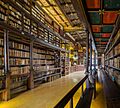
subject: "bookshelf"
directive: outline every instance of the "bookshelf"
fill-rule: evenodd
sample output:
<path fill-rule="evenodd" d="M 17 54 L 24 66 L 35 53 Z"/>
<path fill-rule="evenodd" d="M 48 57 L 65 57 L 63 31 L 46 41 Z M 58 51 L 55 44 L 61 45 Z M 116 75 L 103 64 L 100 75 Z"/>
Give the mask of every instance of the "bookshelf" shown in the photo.
<path fill-rule="evenodd" d="M 3 0 L 1 0 L 0 3 L 0 90 L 4 89 L 6 91 L 2 94 L 4 94 L 5 100 L 9 100 L 11 96 L 12 96 L 21 92 L 31 89 L 44 82 L 52 81 L 56 79 L 61 77 L 62 73 L 64 73 L 66 64 L 66 60 L 68 64 L 68 59 L 65 59 L 66 54 L 65 56 L 66 49 L 61 47 L 61 42 L 64 47 L 64 42 L 66 45 L 66 40 L 58 33 L 63 31 L 60 31 L 60 27 L 52 20 L 48 17 L 50 21 L 46 22 L 45 16 L 46 14 L 37 3 L 38 2 L 31 2 L 31 0 L 11 0 L 7 1 L 7 3 Z M 30 86 L 33 84 L 33 87 Z M 4 55 L 3 57 L 3 53 L 4 51 Z M 0 93 L 0 97 L 2 96 Z M 52 23 L 49 22 L 51 21 Z"/>
<path fill-rule="evenodd" d="M 33 65 L 34 75 L 33 73 L 34 77 L 34 84 L 37 85 L 43 82 L 45 79 L 43 76 L 45 75 L 46 71 L 46 58 L 45 60 L 46 56 L 45 52 L 47 52 L 43 50 L 38 47 L 34 47 L 33 50 Z"/>
<path fill-rule="evenodd" d="M 4 42 L 3 31 L 4 30 L 0 29 L 0 91 L 4 89 L 5 89 L 5 78 L 4 65 Z"/>
<path fill-rule="evenodd" d="M 6 3 L 2 2 L 4 1 L 2 0 L 0 2 L 0 20 L 5 21 L 7 20 L 7 11 L 8 7 Z"/>
<path fill-rule="evenodd" d="M 35 85 L 39 85 L 37 84 L 44 82 L 51 81 L 51 77 L 53 81 L 55 78 L 52 77 L 56 77 L 59 78 L 61 77 L 60 73 L 61 75 L 60 71 L 61 72 L 59 61 L 59 56 L 57 52 L 56 51 L 52 51 L 36 47 L 34 47 L 33 50 L 33 63 L 34 75 L 34 79 Z"/>
<path fill-rule="evenodd" d="M 11 94 L 17 93 L 20 92 L 27 90 L 27 84 L 28 78 L 30 71 L 29 73 L 30 67 L 30 48 L 28 43 L 28 45 L 23 42 L 10 39 L 9 40 L 9 63 L 10 71 L 11 75 L 10 73 L 11 81 L 9 82 L 11 82 L 10 86 Z"/>
<path fill-rule="evenodd" d="M 120 30 L 119 30 L 116 35 L 112 40 L 111 45 L 110 45 L 108 50 L 105 55 L 105 69 L 106 71 L 112 79 L 112 80 L 117 82 L 118 85 L 120 85 Z"/>

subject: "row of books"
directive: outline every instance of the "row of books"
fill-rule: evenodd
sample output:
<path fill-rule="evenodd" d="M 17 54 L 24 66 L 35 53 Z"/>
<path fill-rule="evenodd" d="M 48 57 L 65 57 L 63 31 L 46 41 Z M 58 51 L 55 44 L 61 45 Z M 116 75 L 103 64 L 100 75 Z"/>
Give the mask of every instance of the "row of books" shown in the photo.
<path fill-rule="evenodd" d="M 111 45 L 113 45 L 119 38 L 120 40 L 120 29 L 119 29 L 116 35 L 112 41 Z"/>
<path fill-rule="evenodd" d="M 5 85 L 3 81 L 1 79 L 0 82 L 0 90 L 4 89 L 5 87 Z"/>
<path fill-rule="evenodd" d="M 32 68 L 36 71 L 45 71 L 55 68 L 55 66 L 53 65 L 48 65 L 50 66 L 47 65 L 45 66 L 35 66 Z"/>
<path fill-rule="evenodd" d="M 50 55 L 46 55 L 46 59 L 54 59 L 55 57 Z"/>
<path fill-rule="evenodd" d="M 4 57 L 0 57 L 0 66 L 3 66 L 4 64 Z"/>
<path fill-rule="evenodd" d="M 33 57 L 36 58 L 38 58 L 45 59 L 46 55 L 41 54 L 33 53 Z"/>
<path fill-rule="evenodd" d="M 32 23 L 31 30 L 31 34 L 35 36 L 39 35 L 38 34 L 37 28 L 37 24 L 32 22 L 31 25 Z"/>
<path fill-rule="evenodd" d="M 34 16 L 39 20 L 44 23 L 45 22 L 44 19 L 44 13 L 35 5 L 36 6 L 32 8 L 32 15 Z"/>
<path fill-rule="evenodd" d="M 0 76 L 4 76 L 5 74 L 4 69 L 0 69 Z"/>
<path fill-rule="evenodd" d="M 19 42 L 10 41 L 9 43 L 9 47 L 12 48 L 24 50 L 22 49 L 27 50 L 29 51 L 29 46 L 28 46 L 24 44 L 18 43 Z"/>
<path fill-rule="evenodd" d="M 120 84 L 120 75 L 119 71 L 114 71 L 114 73 L 115 81 L 116 81 L 119 86 Z"/>
<path fill-rule="evenodd" d="M 34 53 L 46 53 L 46 50 L 43 50 L 35 48 L 33 50 Z"/>
<path fill-rule="evenodd" d="M 7 20 L 6 9 L 8 8 L 6 4 L 2 1 L 0 1 L 0 20 L 2 20 L 6 21 Z"/>
<path fill-rule="evenodd" d="M 16 10 L 16 9 L 9 5 L 9 9 L 10 13 L 8 14 L 10 14 L 18 19 L 21 19 L 22 14 Z"/>
<path fill-rule="evenodd" d="M 30 61 L 29 59 L 24 59 L 14 58 L 10 58 L 10 65 L 29 65 Z"/>
<path fill-rule="evenodd" d="M 120 54 L 120 43 L 114 48 L 115 50 L 115 55 L 118 54 Z"/>
<path fill-rule="evenodd" d="M 24 76 L 20 77 L 13 77 L 11 80 L 11 84 L 10 89 L 13 89 L 19 87 L 23 85 L 27 85 L 27 78 Z"/>
<path fill-rule="evenodd" d="M 14 83 L 11 83 L 10 89 L 13 90 L 12 89 L 20 87 L 26 85 L 27 87 L 27 80 L 26 82 L 22 80 L 20 81 L 22 82 L 18 82 L 12 81 Z M 19 89 L 19 91 L 23 91 L 21 90 Z M 10 92 L 12 93 L 12 91 Z"/>
<path fill-rule="evenodd" d="M 11 6 L 9 6 L 9 14 L 8 18 L 9 22 L 10 25 L 21 30 L 22 28 L 22 23 L 20 19 L 21 19 L 22 16 L 23 15 Z"/>
<path fill-rule="evenodd" d="M 0 39 L 0 45 L 3 46 L 4 42 L 4 41 L 1 37 Z"/>
<path fill-rule="evenodd" d="M 21 76 L 17 77 L 13 77 L 11 81 L 11 83 L 18 82 L 22 82 L 27 80 L 25 76 Z"/>
<path fill-rule="evenodd" d="M 16 29 L 22 30 L 22 29 L 21 25 L 13 21 L 14 20 L 11 20 L 15 18 L 10 17 L 13 18 L 9 20 L 9 24 L 13 27 L 18 28 Z"/>
<path fill-rule="evenodd" d="M 30 19 L 29 19 L 24 16 L 23 17 L 24 21 L 23 19 L 25 25 L 26 23 L 29 27 L 30 25 Z"/>
<path fill-rule="evenodd" d="M 41 60 L 33 60 L 33 64 L 38 64 L 36 65 L 41 64 L 46 64 L 47 65 L 56 63 L 52 60 L 53 61 Z"/>
<path fill-rule="evenodd" d="M 35 66 L 32 68 L 36 71 L 42 71 L 46 70 L 46 66 Z"/>
<path fill-rule="evenodd" d="M 0 55 L 4 55 L 4 51 L 3 47 L 0 47 Z"/>
<path fill-rule="evenodd" d="M 33 64 L 46 64 L 46 60 L 33 60 Z"/>
<path fill-rule="evenodd" d="M 29 73 L 30 66 L 29 68 L 29 66 L 25 66 L 23 67 L 10 67 L 11 76 L 12 75 L 16 75 Z"/>
<path fill-rule="evenodd" d="M 119 68 L 120 68 L 120 57 L 116 57 L 118 58 L 114 58 L 114 67 Z"/>
<path fill-rule="evenodd" d="M 28 52 L 21 51 L 14 49 L 10 49 L 9 51 L 9 55 L 12 57 L 28 57 L 29 58 L 30 57 L 30 53 Z"/>

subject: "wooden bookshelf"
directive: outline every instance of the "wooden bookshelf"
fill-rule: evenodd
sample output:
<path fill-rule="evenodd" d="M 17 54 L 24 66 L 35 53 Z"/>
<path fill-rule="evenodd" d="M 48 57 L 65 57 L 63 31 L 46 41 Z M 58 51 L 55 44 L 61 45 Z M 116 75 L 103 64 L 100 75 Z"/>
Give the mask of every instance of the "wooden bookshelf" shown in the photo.
<path fill-rule="evenodd" d="M 59 62 L 59 56 L 57 52 L 58 51 L 52 51 L 44 49 L 38 47 L 34 47 L 33 50 L 33 63 L 34 75 L 34 79 L 35 83 L 39 84 L 40 83 L 48 81 L 48 78 L 49 80 L 51 76 L 52 78 L 52 74 L 54 76 L 58 76 L 58 73 L 61 74 L 61 68 L 58 67 L 60 67 Z M 59 76 L 60 78 L 60 75 Z"/>
<path fill-rule="evenodd" d="M 60 27 L 50 18 L 45 18 L 46 14 L 36 2 L 29 0 L 11 0 L 7 1 L 7 3 L 3 0 L 1 0 L 0 3 L 0 91 L 5 90 L 4 96 L 5 100 L 9 100 L 12 95 L 34 88 L 34 84 L 36 85 L 35 86 L 40 84 L 41 83 L 54 80 L 61 77 L 62 73 L 64 73 L 65 69 L 68 65 L 69 61 L 65 54 L 66 50 L 65 48 L 62 48 L 62 45 L 66 44 L 66 40 L 59 34 L 60 30 Z M 46 19 L 50 20 L 47 23 Z M 63 55 L 60 55 L 62 51 Z"/>
<path fill-rule="evenodd" d="M 114 81 L 116 81 L 120 86 L 120 72 L 119 74 L 120 70 L 120 30 L 119 30 L 115 37 L 112 39 L 111 45 L 110 45 L 108 50 L 105 55 L 105 69 L 106 71 L 112 79 Z"/>
<path fill-rule="evenodd" d="M 21 92 L 27 90 L 27 86 L 28 86 L 27 84 L 28 78 L 30 71 L 29 73 L 30 67 L 30 49 L 29 44 L 25 44 L 22 42 L 14 40 L 9 39 L 9 64 L 11 75 L 11 87 L 10 85 L 11 94 Z"/>
<path fill-rule="evenodd" d="M 3 31 L 1 29 L 0 31 L 1 35 L 0 36 L 0 91 L 4 89 L 5 89 L 5 78 L 4 65 L 4 41 L 3 37 L 4 39 L 3 35 Z"/>

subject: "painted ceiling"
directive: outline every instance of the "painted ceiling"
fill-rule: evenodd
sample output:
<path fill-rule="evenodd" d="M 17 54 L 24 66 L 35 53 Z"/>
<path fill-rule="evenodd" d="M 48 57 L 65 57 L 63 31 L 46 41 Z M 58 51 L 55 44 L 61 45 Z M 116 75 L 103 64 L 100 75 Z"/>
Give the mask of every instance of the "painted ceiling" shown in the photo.
<path fill-rule="evenodd" d="M 103 53 L 106 46 L 113 31 L 116 24 L 117 19 L 120 14 L 120 0 L 82 0 L 84 6 L 84 10 L 85 9 L 88 20 L 91 26 L 92 31 L 95 42 L 98 52 Z"/>

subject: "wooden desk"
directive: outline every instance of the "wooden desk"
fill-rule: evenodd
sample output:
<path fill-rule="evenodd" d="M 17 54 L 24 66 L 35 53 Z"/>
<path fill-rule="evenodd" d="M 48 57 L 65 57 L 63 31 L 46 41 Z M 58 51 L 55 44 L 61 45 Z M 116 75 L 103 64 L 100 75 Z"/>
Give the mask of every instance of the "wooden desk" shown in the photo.
<path fill-rule="evenodd" d="M 7 102 L 4 102 L 0 103 L 0 108 L 53 108 L 67 93 L 85 76 L 84 71 L 79 71 L 81 72 L 75 72 L 63 77 L 59 79 L 55 80 L 54 81 L 43 84 L 36 88 L 32 90 L 26 92 L 20 95 L 15 98 L 14 98 Z"/>

